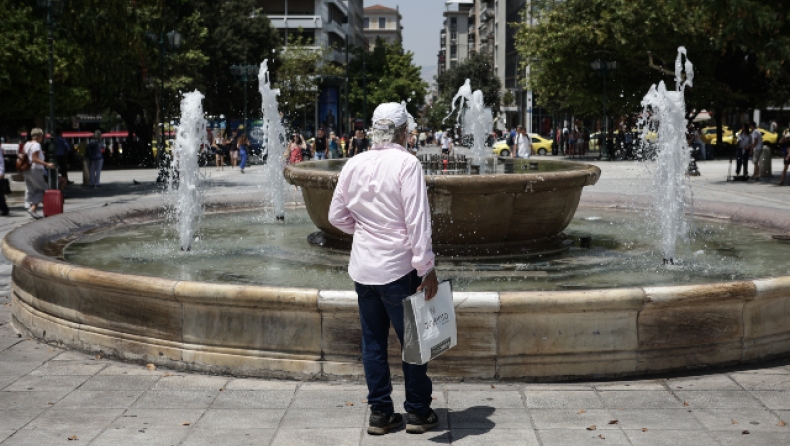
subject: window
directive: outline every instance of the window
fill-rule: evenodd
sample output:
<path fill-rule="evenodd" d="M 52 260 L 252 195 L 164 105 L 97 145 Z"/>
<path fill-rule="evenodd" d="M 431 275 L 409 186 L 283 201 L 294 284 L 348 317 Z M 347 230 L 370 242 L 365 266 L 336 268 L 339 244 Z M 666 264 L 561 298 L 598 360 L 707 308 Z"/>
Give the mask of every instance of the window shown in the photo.
<path fill-rule="evenodd" d="M 378 20 L 378 25 L 379 29 L 383 29 L 386 28 L 386 18 L 384 17 L 380 17 Z"/>
<path fill-rule="evenodd" d="M 457 38 L 457 31 L 453 30 L 452 30 L 450 34 L 451 41 L 452 40 L 456 40 Z"/>
<path fill-rule="evenodd" d="M 457 58 L 457 45 L 451 45 L 450 50 L 450 55 L 451 59 Z"/>
<path fill-rule="evenodd" d="M 365 17 L 364 20 L 364 27 L 365 29 L 369 29 L 370 27 L 370 19 L 369 17 Z"/>
<path fill-rule="evenodd" d="M 453 29 L 457 28 L 457 18 L 455 17 L 451 17 L 450 20 L 450 28 Z"/>

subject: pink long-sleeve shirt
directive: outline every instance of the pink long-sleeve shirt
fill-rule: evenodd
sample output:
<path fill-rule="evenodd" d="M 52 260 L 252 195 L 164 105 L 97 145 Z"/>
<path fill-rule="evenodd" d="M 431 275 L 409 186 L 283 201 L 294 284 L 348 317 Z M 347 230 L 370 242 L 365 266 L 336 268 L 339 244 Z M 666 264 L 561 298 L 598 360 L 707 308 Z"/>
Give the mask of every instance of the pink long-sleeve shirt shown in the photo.
<path fill-rule="evenodd" d="M 422 167 L 419 160 L 399 145 L 391 143 L 377 145 L 365 152 L 350 159 L 343 168 L 336 186 L 329 212 L 329 222 L 344 232 L 354 236 L 348 271 L 350 276 L 355 282 L 367 285 L 381 285 L 389 283 L 416 269 L 419 276 L 423 276 L 433 269 L 435 258 L 432 248 L 430 210 Z"/>

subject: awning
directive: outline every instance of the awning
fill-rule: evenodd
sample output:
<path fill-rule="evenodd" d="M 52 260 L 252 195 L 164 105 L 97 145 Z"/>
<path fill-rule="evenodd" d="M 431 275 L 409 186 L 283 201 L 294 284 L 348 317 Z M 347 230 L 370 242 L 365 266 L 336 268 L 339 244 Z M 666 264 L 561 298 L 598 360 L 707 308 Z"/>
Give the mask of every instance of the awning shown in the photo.
<path fill-rule="evenodd" d="M 706 111 L 702 110 L 693 120 L 693 122 L 703 122 L 712 119 L 710 113 Z"/>

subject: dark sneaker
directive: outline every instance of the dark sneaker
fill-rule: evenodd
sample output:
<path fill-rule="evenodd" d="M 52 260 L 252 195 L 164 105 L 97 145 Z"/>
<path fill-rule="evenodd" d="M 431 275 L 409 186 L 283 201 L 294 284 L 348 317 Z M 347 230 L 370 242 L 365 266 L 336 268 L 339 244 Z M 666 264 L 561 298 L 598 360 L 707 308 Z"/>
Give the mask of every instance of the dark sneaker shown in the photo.
<path fill-rule="evenodd" d="M 403 418 L 401 414 L 395 413 L 387 415 L 381 412 L 373 410 L 369 418 L 369 426 L 367 432 L 372 435 L 383 435 L 388 433 L 391 429 L 399 427 L 403 424 Z"/>
<path fill-rule="evenodd" d="M 439 421 L 436 413 L 432 409 L 426 417 L 411 413 L 406 414 L 406 424 L 407 422 L 406 431 L 408 433 L 421 434 L 437 426 Z"/>

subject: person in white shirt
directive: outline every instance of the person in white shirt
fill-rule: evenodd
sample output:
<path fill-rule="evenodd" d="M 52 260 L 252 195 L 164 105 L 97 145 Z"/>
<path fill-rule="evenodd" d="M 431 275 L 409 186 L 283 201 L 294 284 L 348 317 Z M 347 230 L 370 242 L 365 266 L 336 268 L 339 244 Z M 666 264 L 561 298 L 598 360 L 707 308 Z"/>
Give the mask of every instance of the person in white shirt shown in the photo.
<path fill-rule="evenodd" d="M 531 137 L 526 133 L 525 129 L 521 126 L 517 126 L 517 133 L 516 137 L 515 142 L 517 153 L 517 157 L 526 159 L 530 158 L 532 151 L 532 144 Z"/>
<path fill-rule="evenodd" d="M 25 179 L 25 205 L 28 209 L 28 214 L 35 219 L 39 219 L 43 217 L 37 213 L 37 208 L 43 201 L 44 193 L 48 187 L 44 169 L 52 169 L 56 166 L 52 163 L 45 162 L 41 144 L 43 137 L 43 131 L 39 128 L 35 128 L 31 130 L 31 136 L 32 140 L 27 142 L 24 147 L 24 152 L 27 156 L 31 165 L 28 170 L 23 171 L 23 175 Z"/>
<path fill-rule="evenodd" d="M 426 300 L 433 298 L 438 290 L 438 283 L 434 269 L 435 256 L 432 250 L 431 219 L 426 183 L 420 161 L 403 147 L 406 143 L 409 116 L 404 106 L 396 103 L 386 103 L 378 106 L 373 113 L 372 148 L 352 158 L 344 165 L 335 188 L 328 217 L 330 223 L 345 233 L 354 235 L 348 271 L 355 284 L 362 332 L 362 360 L 369 392 L 366 400 L 371 407 L 368 434 L 383 435 L 402 424 L 404 418 L 394 411 L 387 345 L 391 324 L 403 346 L 404 322 L 403 300 L 421 289 L 425 291 Z M 405 386 L 407 433 L 422 433 L 438 424 L 438 417 L 431 408 L 432 381 L 427 375 L 427 364 L 416 365 L 403 362 Z"/>
<path fill-rule="evenodd" d="M 751 147 L 754 166 L 754 170 L 753 181 L 759 181 L 760 174 L 759 163 L 760 158 L 763 148 L 763 144 L 762 135 L 754 121 L 751 124 L 752 135 L 751 133 L 752 143 Z"/>
<path fill-rule="evenodd" d="M 442 139 L 443 135 L 442 131 L 438 130 L 437 130 L 434 135 L 434 144 L 439 145 L 441 144 Z"/>
<path fill-rule="evenodd" d="M 442 154 L 451 155 L 453 147 L 451 132 L 449 129 L 442 134 L 441 139 L 441 150 Z"/>

